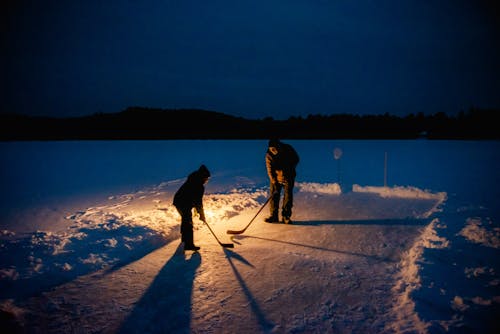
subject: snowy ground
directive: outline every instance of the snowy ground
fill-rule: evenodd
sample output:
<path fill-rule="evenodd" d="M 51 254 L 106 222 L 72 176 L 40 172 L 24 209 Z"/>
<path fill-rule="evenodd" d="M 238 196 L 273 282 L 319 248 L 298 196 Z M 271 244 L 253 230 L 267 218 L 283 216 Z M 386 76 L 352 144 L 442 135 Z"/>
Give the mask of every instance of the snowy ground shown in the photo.
<path fill-rule="evenodd" d="M 137 190 L 108 195 L 104 190 L 85 197 L 65 196 L 66 202 L 57 201 L 4 215 L 1 230 L 0 259 L 0 306 L 3 328 L 24 330 L 31 333 L 237 333 L 482 333 L 495 332 L 498 326 L 495 319 L 500 303 L 498 250 L 500 246 L 500 231 L 495 210 L 473 202 L 463 202 L 452 187 L 430 190 L 412 185 L 389 187 L 332 182 L 317 172 L 315 181 L 306 170 L 300 170 L 296 189 L 293 225 L 267 224 L 261 220 L 269 212 L 265 209 L 242 235 L 230 236 L 225 231 L 245 227 L 266 200 L 267 192 L 263 163 L 262 142 L 246 142 L 250 156 L 260 154 L 258 164 L 246 163 L 251 172 L 208 163 L 213 173 L 204 200 L 208 222 L 221 241 L 234 243 L 235 248 L 222 248 L 206 226 L 196 220 L 195 243 L 203 248 L 198 252 L 183 252 L 179 240 L 179 216 L 170 203 L 183 178 L 171 178 L 150 186 L 136 186 Z M 310 162 L 307 142 L 295 142 L 306 169 Z M 356 171 L 356 164 L 341 161 L 351 172 Z M 224 144 L 208 142 L 224 152 Z M 197 168 L 199 163 L 191 161 L 192 166 L 185 173 Z M 436 183 L 441 185 L 445 177 L 439 174 Z M 340 145 L 335 140 L 322 145 Z M 356 142 L 343 145 L 366 146 Z M 344 172 L 343 179 L 349 179 L 349 172 Z M 232 151 L 234 143 L 227 144 Z"/>

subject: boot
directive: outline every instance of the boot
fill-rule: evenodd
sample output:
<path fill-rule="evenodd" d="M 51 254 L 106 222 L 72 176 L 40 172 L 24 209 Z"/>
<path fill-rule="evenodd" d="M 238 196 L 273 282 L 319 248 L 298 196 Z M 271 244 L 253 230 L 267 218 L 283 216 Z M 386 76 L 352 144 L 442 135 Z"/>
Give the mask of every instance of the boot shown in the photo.
<path fill-rule="evenodd" d="M 264 219 L 265 222 L 270 223 L 275 223 L 279 222 L 278 216 L 276 215 L 272 215 Z"/>
<path fill-rule="evenodd" d="M 282 222 L 285 224 L 291 224 L 292 222 L 290 217 L 288 216 L 283 216 L 282 218 Z"/>
<path fill-rule="evenodd" d="M 201 248 L 198 246 L 193 245 L 195 244 L 191 244 L 189 245 L 185 245 L 184 248 L 185 252 L 187 250 L 197 251 Z"/>

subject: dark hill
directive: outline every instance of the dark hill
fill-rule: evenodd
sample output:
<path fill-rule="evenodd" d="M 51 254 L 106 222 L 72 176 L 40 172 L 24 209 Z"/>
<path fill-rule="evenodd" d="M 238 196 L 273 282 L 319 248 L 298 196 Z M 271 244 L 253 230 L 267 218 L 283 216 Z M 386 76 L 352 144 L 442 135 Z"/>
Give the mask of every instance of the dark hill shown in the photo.
<path fill-rule="evenodd" d="M 300 139 L 411 139 L 424 137 L 432 139 L 500 139 L 499 132 L 496 127 L 496 116 L 500 111 L 473 109 L 452 118 L 443 113 L 427 116 L 422 114 L 399 117 L 386 114 L 361 116 L 348 114 L 322 115 L 310 115 L 306 118 L 292 117 L 287 120 L 276 120 L 269 118 L 258 120 L 250 120 L 217 112 L 195 109 L 156 109 L 137 107 L 132 107 L 118 113 L 100 113 L 84 117 L 62 118 L 40 117 L 17 115 L 0 115 L 0 140 L 61 140 L 92 139 L 263 139 L 275 136 L 282 138 Z"/>

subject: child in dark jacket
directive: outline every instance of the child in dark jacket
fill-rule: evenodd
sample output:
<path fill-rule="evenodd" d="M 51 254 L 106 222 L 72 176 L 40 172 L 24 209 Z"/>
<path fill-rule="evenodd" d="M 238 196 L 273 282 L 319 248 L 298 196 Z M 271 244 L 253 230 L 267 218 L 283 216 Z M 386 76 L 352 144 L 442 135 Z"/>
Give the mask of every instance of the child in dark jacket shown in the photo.
<path fill-rule="evenodd" d="M 184 244 L 184 250 L 192 250 L 196 251 L 200 249 L 200 247 L 194 245 L 193 236 L 193 232 L 192 209 L 194 208 L 199 215 L 201 221 L 206 222 L 206 220 L 202 201 L 205 189 L 205 184 L 207 183 L 210 176 L 210 172 L 205 165 L 201 165 L 198 170 L 192 172 L 182 186 L 177 191 L 174 196 L 173 204 L 176 208 L 181 216 L 181 239 Z"/>

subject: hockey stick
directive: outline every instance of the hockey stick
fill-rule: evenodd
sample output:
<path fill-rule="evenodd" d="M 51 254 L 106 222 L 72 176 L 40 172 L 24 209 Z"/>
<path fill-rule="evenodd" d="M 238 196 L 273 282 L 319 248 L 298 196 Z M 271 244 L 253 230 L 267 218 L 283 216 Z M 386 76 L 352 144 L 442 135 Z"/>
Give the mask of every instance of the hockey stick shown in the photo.
<path fill-rule="evenodd" d="M 262 210 L 265 207 L 272 197 L 273 196 L 269 196 L 269 197 L 266 201 L 261 207 L 256 214 L 246 226 L 241 230 L 227 230 L 226 234 L 241 234 L 245 232 L 246 230 L 251 224 Z"/>
<path fill-rule="evenodd" d="M 222 247 L 229 248 L 234 248 L 234 244 L 232 243 L 222 243 L 217 237 L 210 226 L 206 221 L 203 222 L 206 224 L 210 231 L 217 241 Z"/>

